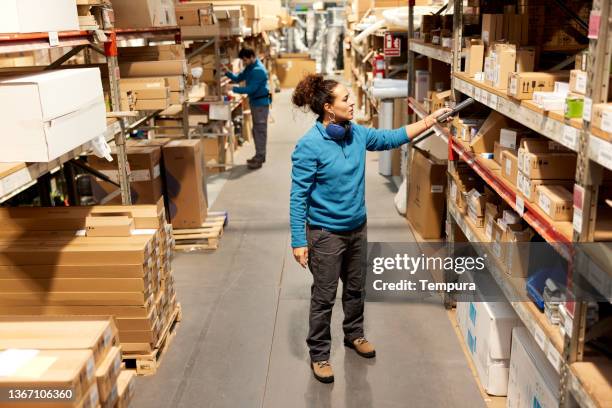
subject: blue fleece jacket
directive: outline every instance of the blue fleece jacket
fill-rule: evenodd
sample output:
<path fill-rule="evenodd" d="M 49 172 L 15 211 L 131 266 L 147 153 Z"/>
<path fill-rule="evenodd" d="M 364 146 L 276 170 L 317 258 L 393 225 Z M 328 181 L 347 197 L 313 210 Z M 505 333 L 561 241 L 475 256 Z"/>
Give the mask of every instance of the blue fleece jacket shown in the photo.
<path fill-rule="evenodd" d="M 239 86 L 233 87 L 233 92 L 243 94 L 247 94 L 249 98 L 249 102 L 251 106 L 270 106 L 269 92 L 268 75 L 266 68 L 258 58 L 256 61 L 245 68 L 242 72 L 237 75 L 230 72 L 226 72 L 226 76 L 234 82 L 239 82 L 246 81 L 246 86 L 242 87 Z"/>
<path fill-rule="evenodd" d="M 316 125 L 307 132 L 298 142 L 292 156 L 292 184 L 290 196 L 290 218 L 292 242 L 292 248 L 307 246 L 305 224 L 318 226 L 330 231 L 350 231 L 362 225 L 366 219 L 365 192 L 365 166 L 366 150 L 373 151 L 389 150 L 400 146 L 410 141 L 404 127 L 394 130 L 382 130 L 369 128 L 352 123 L 350 136 L 341 141 L 333 140 L 328 136 L 322 123 L 317 121 Z"/>

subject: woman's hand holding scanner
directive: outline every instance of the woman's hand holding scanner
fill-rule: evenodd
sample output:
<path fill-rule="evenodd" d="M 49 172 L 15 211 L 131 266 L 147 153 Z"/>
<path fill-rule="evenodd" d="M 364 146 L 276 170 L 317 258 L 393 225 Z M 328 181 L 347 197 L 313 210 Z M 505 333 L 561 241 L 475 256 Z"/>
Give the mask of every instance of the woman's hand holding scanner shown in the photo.
<path fill-rule="evenodd" d="M 452 109 L 450 108 L 442 108 L 435 111 L 431 114 L 428 116 L 424 118 L 426 125 L 429 129 L 434 124 L 437 122 L 437 118 L 442 115 L 452 111 Z M 450 116 L 444 121 L 449 122 L 453 120 L 453 116 Z"/>
<path fill-rule="evenodd" d="M 293 254 L 296 261 L 304 268 L 306 268 L 308 264 L 308 248 L 306 247 L 301 247 L 297 248 L 293 248 Z"/>

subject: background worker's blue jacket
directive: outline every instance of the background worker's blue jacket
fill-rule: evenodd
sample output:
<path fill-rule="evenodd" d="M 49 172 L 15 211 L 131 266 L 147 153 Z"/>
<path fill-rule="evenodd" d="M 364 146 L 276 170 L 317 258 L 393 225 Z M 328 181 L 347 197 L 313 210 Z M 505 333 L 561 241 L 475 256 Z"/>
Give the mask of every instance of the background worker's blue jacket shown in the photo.
<path fill-rule="evenodd" d="M 290 218 L 292 242 L 292 248 L 307 247 L 305 224 L 321 227 L 330 231 L 350 231 L 362 225 L 366 220 L 365 191 L 365 166 L 366 150 L 375 151 L 388 150 L 399 147 L 409 141 L 405 127 L 394 130 L 382 130 L 369 128 L 352 123 L 350 136 L 341 141 L 334 140 L 329 137 L 322 123 L 317 121 L 316 125 L 307 132 L 298 142 L 292 156 L 292 184 L 290 198 Z"/>
<path fill-rule="evenodd" d="M 245 68 L 242 72 L 237 75 L 230 72 L 226 72 L 226 76 L 234 82 L 239 82 L 246 81 L 246 86 L 244 87 L 237 86 L 232 88 L 234 93 L 247 94 L 249 98 L 249 102 L 251 106 L 266 106 L 270 105 L 270 98 L 268 97 L 270 93 L 268 82 L 269 77 L 265 67 L 258 58 L 256 61 Z"/>

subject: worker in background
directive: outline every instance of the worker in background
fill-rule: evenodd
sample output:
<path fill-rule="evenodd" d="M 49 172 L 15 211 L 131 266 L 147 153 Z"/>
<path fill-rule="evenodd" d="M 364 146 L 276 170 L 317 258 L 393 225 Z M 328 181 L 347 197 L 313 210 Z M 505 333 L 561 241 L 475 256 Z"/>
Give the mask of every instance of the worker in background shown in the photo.
<path fill-rule="evenodd" d="M 249 169 L 259 169 L 266 160 L 267 130 L 268 123 L 269 107 L 271 103 L 271 96 L 268 83 L 268 72 L 253 50 L 248 48 L 242 48 L 239 53 L 239 58 L 241 58 L 245 67 L 243 71 L 237 75 L 233 73 L 225 66 L 225 75 L 234 82 L 238 82 L 247 81 L 244 87 L 239 86 L 233 87 L 233 93 L 248 94 L 251 111 L 253 126 L 253 134 L 256 152 L 254 157 L 247 160 L 247 165 Z"/>
<path fill-rule="evenodd" d="M 318 116 L 316 123 L 298 142 L 292 156 L 292 183 L 290 197 L 290 218 L 293 256 L 303 268 L 308 267 L 313 276 L 307 341 L 314 378 L 324 383 L 334 382 L 333 370 L 329 362 L 331 345 L 330 322 L 339 279 L 343 282 L 342 293 L 344 344 L 362 357 L 371 358 L 377 355 L 374 346 L 364 336 L 364 310 L 367 244 L 365 193 L 365 166 L 366 150 L 375 151 L 390 150 L 409 142 L 409 137 L 415 137 L 435 124 L 438 116 L 451 110 L 446 107 L 436 111 L 422 120 L 395 130 L 372 129 L 352 123 L 354 105 L 345 86 L 332 79 L 325 79 L 320 75 L 309 74 L 297 85 L 291 100 L 298 107 L 306 107 Z"/>

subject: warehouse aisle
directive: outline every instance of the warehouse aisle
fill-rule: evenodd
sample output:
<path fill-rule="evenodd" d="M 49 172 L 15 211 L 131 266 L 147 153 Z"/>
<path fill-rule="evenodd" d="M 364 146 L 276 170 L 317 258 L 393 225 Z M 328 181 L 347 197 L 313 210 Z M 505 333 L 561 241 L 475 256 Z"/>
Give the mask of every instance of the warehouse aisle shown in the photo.
<path fill-rule="evenodd" d="M 332 361 L 337 381 L 331 386 L 318 383 L 311 375 L 305 341 L 311 278 L 308 271 L 301 269 L 293 259 L 289 245 L 288 198 L 290 183 L 290 156 L 296 140 L 315 120 L 290 107 L 290 93 L 285 91 L 276 97 L 270 134 L 268 161 L 260 171 L 250 172 L 242 165 L 234 169 L 214 204 L 212 210 L 229 210 L 230 223 L 215 253 L 178 254 L 174 262 L 177 295 L 183 307 L 183 320 L 157 375 L 138 378 L 134 408 L 171 407 L 283 408 L 288 407 L 476 407 L 485 406 L 441 301 L 436 299 L 418 304 L 367 303 L 366 308 L 366 327 L 368 336 L 378 348 L 376 360 L 364 360 L 342 346 L 341 307 L 338 301 L 334 312 Z M 369 154 L 367 177 L 367 197 L 370 241 L 410 241 L 414 239 L 404 219 L 398 216 L 393 206 L 394 184 L 377 174 L 376 154 Z M 252 154 L 251 147 L 240 153 L 243 161 Z"/>

